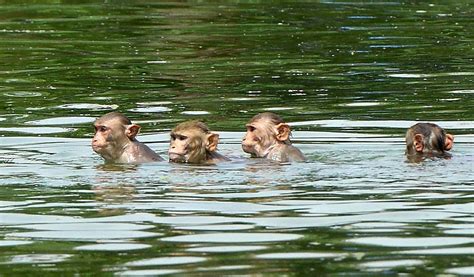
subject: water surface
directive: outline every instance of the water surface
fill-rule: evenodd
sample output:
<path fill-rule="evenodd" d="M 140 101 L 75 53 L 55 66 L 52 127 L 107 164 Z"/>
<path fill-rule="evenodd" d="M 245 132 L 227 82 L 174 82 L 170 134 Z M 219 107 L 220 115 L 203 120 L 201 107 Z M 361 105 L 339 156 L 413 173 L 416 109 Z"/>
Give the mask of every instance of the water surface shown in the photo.
<path fill-rule="evenodd" d="M 468 1 L 427 2 L 423 1 L 328 1 L 289 3 L 231 1 L 209 4 L 198 1 L 161 3 L 142 1 L 0 1 L 0 96 L 0 275 L 60 274 L 101 275 L 288 275 L 354 274 L 371 275 L 473 275 L 474 234 L 473 211 L 474 120 L 472 43 L 472 4 Z M 107 165 L 89 148 L 94 118 L 113 110 L 120 110 L 143 127 L 139 138 L 166 159 L 170 128 L 186 119 L 202 119 L 221 136 L 220 152 L 233 160 L 214 166 L 177 165 L 164 162 L 139 165 Z M 248 158 L 239 148 L 246 120 L 261 111 L 273 111 L 284 117 L 293 126 L 293 141 L 309 159 L 307 163 L 279 164 Z M 456 136 L 451 159 L 412 164 L 404 160 L 404 130 L 417 121 L 435 122 Z"/>

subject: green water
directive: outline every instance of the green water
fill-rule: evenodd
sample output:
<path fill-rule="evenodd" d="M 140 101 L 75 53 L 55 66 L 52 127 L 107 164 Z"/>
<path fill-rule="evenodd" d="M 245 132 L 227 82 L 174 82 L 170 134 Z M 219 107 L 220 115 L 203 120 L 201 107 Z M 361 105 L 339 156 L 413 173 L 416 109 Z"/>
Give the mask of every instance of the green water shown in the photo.
<path fill-rule="evenodd" d="M 474 119 L 473 4 L 469 1 L 309 1 L 294 3 L 275 1 L 177 2 L 127 1 L 0 1 L 0 252 L 0 276 L 60 275 L 64 276 L 223 275 L 373 275 L 474 275 L 474 191 Z M 233 160 L 216 166 L 184 166 L 164 162 L 134 166 L 108 166 L 90 149 L 93 119 L 112 110 L 120 110 L 143 127 L 139 139 L 166 158 L 170 129 L 183 120 L 200 118 L 221 135 L 220 151 Z M 294 142 L 308 158 L 308 163 L 278 165 L 248 158 L 239 146 L 248 119 L 262 110 L 277 112 L 292 125 Z M 406 129 L 416 121 L 434 121 L 455 135 L 453 158 L 414 165 L 405 162 L 403 137 Z"/>

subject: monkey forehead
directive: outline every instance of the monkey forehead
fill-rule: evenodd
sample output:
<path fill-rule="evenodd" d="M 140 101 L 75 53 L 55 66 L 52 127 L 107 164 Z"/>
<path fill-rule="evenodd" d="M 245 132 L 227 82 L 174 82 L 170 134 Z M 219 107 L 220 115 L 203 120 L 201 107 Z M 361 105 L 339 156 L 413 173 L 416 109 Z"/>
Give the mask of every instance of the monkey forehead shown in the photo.
<path fill-rule="evenodd" d="M 252 127 L 258 130 L 265 130 L 269 128 L 273 125 L 271 121 L 263 120 L 265 119 L 262 119 L 246 124 L 246 127 Z"/>
<path fill-rule="evenodd" d="M 200 132 L 205 133 L 209 133 L 210 131 L 208 127 L 204 122 L 197 120 L 188 120 L 190 121 L 186 121 L 179 124 L 172 130 L 176 132 L 180 132 L 183 130 L 190 130 L 194 129 Z"/>
<path fill-rule="evenodd" d="M 93 123 L 94 126 L 101 126 L 112 127 L 121 126 L 123 125 L 121 121 L 118 119 L 109 119 L 105 120 L 100 118 Z"/>
<path fill-rule="evenodd" d="M 190 128 L 188 129 L 174 130 L 170 133 L 172 134 L 184 136 L 188 137 L 192 137 L 200 135 L 205 134 L 202 129 L 196 128 Z"/>

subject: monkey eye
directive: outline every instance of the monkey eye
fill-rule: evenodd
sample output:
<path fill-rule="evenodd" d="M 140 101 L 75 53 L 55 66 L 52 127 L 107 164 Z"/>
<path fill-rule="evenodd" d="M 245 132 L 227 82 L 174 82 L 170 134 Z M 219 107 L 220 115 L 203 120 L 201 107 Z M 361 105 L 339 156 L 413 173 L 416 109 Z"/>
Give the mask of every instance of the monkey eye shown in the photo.
<path fill-rule="evenodd" d="M 251 132 L 255 131 L 257 129 L 253 126 L 247 126 L 247 130 Z"/>
<path fill-rule="evenodd" d="M 109 129 L 105 126 L 97 126 L 99 127 L 95 127 L 96 133 L 97 131 L 100 132 L 104 132 L 108 130 Z"/>
<path fill-rule="evenodd" d="M 178 140 L 184 141 L 185 140 L 189 137 L 181 135 L 180 135 L 177 135 Z"/>

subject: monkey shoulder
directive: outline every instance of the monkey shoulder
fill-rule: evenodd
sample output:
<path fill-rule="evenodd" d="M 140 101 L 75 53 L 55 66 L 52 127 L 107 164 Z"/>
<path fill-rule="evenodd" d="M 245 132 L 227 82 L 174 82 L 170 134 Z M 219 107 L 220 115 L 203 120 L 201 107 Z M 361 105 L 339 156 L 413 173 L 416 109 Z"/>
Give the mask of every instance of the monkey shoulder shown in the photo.
<path fill-rule="evenodd" d="M 142 162 L 146 162 L 163 161 L 164 159 L 155 152 L 153 150 L 143 143 L 136 141 L 134 143 L 133 151 L 130 153 L 136 161 L 137 162 L 141 163 Z"/>
<path fill-rule="evenodd" d="M 301 151 L 301 150 L 296 147 L 292 145 L 287 145 L 286 149 L 285 150 L 288 161 L 292 161 L 299 162 L 306 161 L 306 157 L 304 155 Z"/>
<path fill-rule="evenodd" d="M 213 152 L 211 156 L 210 163 L 214 163 L 226 161 L 230 161 L 230 158 L 227 157 L 219 153 L 215 152 Z"/>

